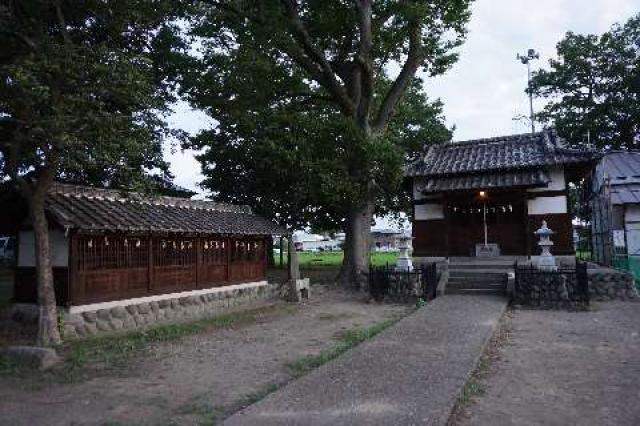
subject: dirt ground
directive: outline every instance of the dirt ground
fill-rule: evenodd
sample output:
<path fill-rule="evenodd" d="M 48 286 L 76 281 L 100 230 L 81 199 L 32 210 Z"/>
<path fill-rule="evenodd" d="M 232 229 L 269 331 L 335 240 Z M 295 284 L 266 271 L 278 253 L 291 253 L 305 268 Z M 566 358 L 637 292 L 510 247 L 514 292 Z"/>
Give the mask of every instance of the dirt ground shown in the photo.
<path fill-rule="evenodd" d="M 628 302 L 608 302 L 595 304 L 590 312 L 579 312 L 524 310 L 513 310 L 508 338 L 492 361 L 480 384 L 483 393 L 467 409 L 467 417 L 457 420 L 457 425 L 563 425 L 599 426 L 604 425 L 628 426 L 640 424 L 640 303 Z"/>
<path fill-rule="evenodd" d="M 176 341 L 156 345 L 132 361 L 125 369 L 109 375 L 100 374 L 79 383 L 58 383 L 31 376 L 26 379 L 0 376 L 0 425 L 169 425 L 212 424 L 264 395 L 292 378 L 288 363 L 331 347 L 336 343 L 338 334 L 344 330 L 368 326 L 407 314 L 412 308 L 406 305 L 366 304 L 363 297 L 322 286 L 315 286 L 311 302 L 303 305 L 280 304 L 253 323 L 192 335 Z"/>

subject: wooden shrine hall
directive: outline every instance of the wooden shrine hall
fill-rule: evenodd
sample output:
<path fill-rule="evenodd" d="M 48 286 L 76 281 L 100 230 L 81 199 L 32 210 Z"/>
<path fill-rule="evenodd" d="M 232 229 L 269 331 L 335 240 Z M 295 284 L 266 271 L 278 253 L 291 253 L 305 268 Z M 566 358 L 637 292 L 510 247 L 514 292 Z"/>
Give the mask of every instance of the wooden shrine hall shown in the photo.
<path fill-rule="evenodd" d="M 59 305 L 73 306 L 218 287 L 241 283 L 264 281 L 266 277 L 268 240 L 275 235 L 288 235 L 287 231 L 268 220 L 253 213 L 249 207 L 222 203 L 161 196 L 156 197 L 121 191 L 69 185 L 55 184 L 48 194 L 46 209 L 50 227 L 50 242 L 57 301 Z M 20 303 L 37 303 L 34 238 L 30 227 L 25 202 L 13 204 L 11 211 L 18 240 L 17 266 L 15 276 L 14 301 Z"/>
<path fill-rule="evenodd" d="M 551 129 L 533 134 L 522 134 L 428 146 L 420 159 L 408 165 L 406 173 L 412 184 L 414 217 L 413 226 L 414 256 L 430 258 L 490 256 L 528 256 L 540 254 L 533 232 L 545 221 L 554 232 L 554 254 L 570 255 L 574 253 L 572 233 L 572 217 L 568 197 L 569 183 L 578 181 L 588 176 L 598 158 L 596 151 L 569 148 Z"/>

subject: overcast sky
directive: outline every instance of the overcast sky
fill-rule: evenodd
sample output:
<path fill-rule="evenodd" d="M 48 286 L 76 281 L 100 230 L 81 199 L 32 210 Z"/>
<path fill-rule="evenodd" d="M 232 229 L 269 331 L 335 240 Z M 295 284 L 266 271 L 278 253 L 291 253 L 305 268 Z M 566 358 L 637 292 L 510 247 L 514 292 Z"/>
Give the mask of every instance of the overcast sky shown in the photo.
<path fill-rule="evenodd" d="M 516 60 L 516 53 L 525 53 L 528 48 L 533 48 L 540 52 L 541 59 L 534 63 L 534 67 L 545 66 L 555 53 L 555 45 L 567 31 L 582 33 L 600 33 L 609 29 L 612 24 L 624 21 L 640 11 L 640 0 L 478 0 L 474 3 L 467 42 L 460 48 L 460 59 L 446 75 L 428 80 L 425 85 L 429 98 L 442 98 L 448 127 L 455 125 L 454 140 L 465 140 L 514 133 L 527 132 L 528 124 L 511 120 L 517 115 L 528 114 L 528 103 L 524 90 L 526 86 L 526 67 Z M 197 185 L 201 178 L 199 163 L 193 157 L 193 152 L 175 152 L 167 145 L 166 154 L 177 184 L 202 192 Z M 205 115 L 180 103 L 170 121 L 173 125 L 193 133 L 212 124 Z"/>

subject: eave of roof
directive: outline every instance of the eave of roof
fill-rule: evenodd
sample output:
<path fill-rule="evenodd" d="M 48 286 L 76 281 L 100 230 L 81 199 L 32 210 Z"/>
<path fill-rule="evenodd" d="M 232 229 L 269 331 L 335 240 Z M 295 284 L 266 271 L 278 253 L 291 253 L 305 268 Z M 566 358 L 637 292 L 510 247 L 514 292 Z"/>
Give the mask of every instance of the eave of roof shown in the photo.
<path fill-rule="evenodd" d="M 507 189 L 522 188 L 545 187 L 551 180 L 549 175 L 544 169 L 532 169 L 528 170 L 521 170 L 505 171 L 497 173 L 466 174 L 462 175 L 433 177 L 427 178 L 423 187 L 417 189 L 425 194 L 441 192 L 460 191 L 491 189 L 502 188 Z"/>
<path fill-rule="evenodd" d="M 407 166 L 406 175 L 410 177 L 423 176 L 427 177 L 446 176 L 529 169 L 538 169 L 556 165 L 561 165 L 583 163 L 594 161 L 598 156 L 596 151 L 589 149 L 581 150 L 566 148 L 560 138 L 551 129 L 533 134 L 522 134 L 435 145 L 428 147 L 424 156 Z"/>
<path fill-rule="evenodd" d="M 62 227 L 84 231 L 113 231 L 136 232 L 253 235 L 289 235 L 288 231 L 263 217 L 252 213 L 250 207 L 207 201 L 193 200 L 171 197 L 151 197 L 136 193 L 126 193 L 111 190 L 65 185 L 56 185 L 49 193 L 46 203 L 47 211 Z"/>

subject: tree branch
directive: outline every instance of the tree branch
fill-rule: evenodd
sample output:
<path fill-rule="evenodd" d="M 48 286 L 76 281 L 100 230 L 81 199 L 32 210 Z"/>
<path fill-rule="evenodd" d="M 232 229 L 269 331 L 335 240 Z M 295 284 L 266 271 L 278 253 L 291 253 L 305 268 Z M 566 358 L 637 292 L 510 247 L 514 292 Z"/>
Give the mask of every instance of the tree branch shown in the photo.
<path fill-rule="evenodd" d="M 425 57 L 420 38 L 420 32 L 421 28 L 419 24 L 412 22 L 411 27 L 408 56 L 398 76 L 387 93 L 384 100 L 372 125 L 373 132 L 381 132 L 385 128 L 395 112 L 396 107 Z"/>
<path fill-rule="evenodd" d="M 67 29 L 66 21 L 63 14 L 61 5 L 59 0 L 55 2 L 56 16 L 61 29 L 61 31 L 65 44 L 70 45 L 71 41 Z"/>
<path fill-rule="evenodd" d="M 374 88 L 373 62 L 372 53 L 372 0 L 356 0 L 356 5 L 360 27 L 360 45 L 357 58 L 357 62 L 361 70 L 359 77 L 361 94 L 359 104 L 358 102 L 357 117 L 361 127 L 368 130 L 369 126 L 369 111 Z"/>
<path fill-rule="evenodd" d="M 345 88 L 338 80 L 335 73 L 323 53 L 315 47 L 311 38 L 300 18 L 295 0 L 282 0 L 287 12 L 291 33 L 299 48 L 304 54 L 314 63 L 319 67 L 322 77 L 319 81 L 315 75 L 314 79 L 320 84 L 328 90 L 339 104 L 343 112 L 347 115 L 353 115 L 355 112 L 355 106 L 349 97 Z M 300 58 L 298 55 L 298 59 L 292 57 L 297 63 Z"/>

